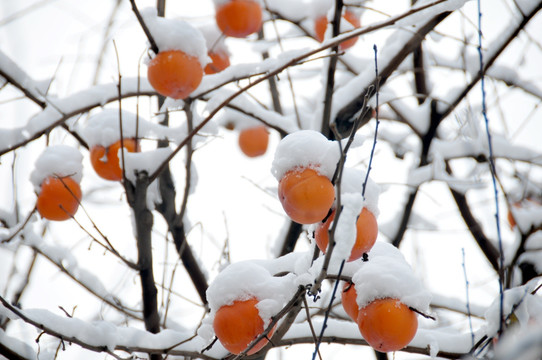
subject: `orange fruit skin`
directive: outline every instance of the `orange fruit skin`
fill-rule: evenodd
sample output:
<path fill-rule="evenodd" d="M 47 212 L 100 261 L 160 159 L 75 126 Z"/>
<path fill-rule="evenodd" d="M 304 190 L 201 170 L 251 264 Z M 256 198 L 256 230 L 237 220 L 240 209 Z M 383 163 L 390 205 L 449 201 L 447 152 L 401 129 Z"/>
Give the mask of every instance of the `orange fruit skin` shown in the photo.
<path fill-rule="evenodd" d="M 264 330 L 264 322 L 261 318 L 256 306 L 259 301 L 254 298 L 242 301 L 234 301 L 232 305 L 225 305 L 219 308 L 215 315 L 213 326 L 216 336 L 224 347 L 233 354 L 238 354 L 244 351 L 252 341 L 260 335 Z M 246 354 L 250 355 L 255 353 L 268 343 L 268 339 L 263 338 Z M 268 337 L 272 335 L 274 328 L 269 332 Z"/>
<path fill-rule="evenodd" d="M 356 292 L 354 284 L 348 283 L 348 282 L 343 285 L 343 290 L 341 293 L 341 300 L 343 308 L 348 315 L 353 321 L 357 320 L 359 313 L 359 308 L 356 300 L 357 296 L 357 292 Z"/>
<path fill-rule="evenodd" d="M 208 75 L 217 73 L 222 71 L 230 66 L 230 62 L 228 54 L 224 51 L 212 51 L 208 53 L 208 55 L 212 61 L 211 63 L 208 63 L 204 69 L 204 73 Z"/>
<path fill-rule="evenodd" d="M 148 80 L 152 87 L 161 95 L 175 99 L 184 99 L 190 95 L 199 85 L 203 76 L 203 69 L 197 57 L 188 55 L 180 50 L 161 51 L 149 62 L 147 74 Z"/>
<path fill-rule="evenodd" d="M 259 126 L 255 127 L 244 129 L 239 133 L 238 143 L 241 150 L 246 156 L 251 157 L 257 157 L 263 155 L 266 151 L 268 146 L 269 138 L 269 133 L 265 126 Z"/>
<path fill-rule="evenodd" d="M 60 221 L 67 220 L 77 212 L 82 196 L 80 185 L 70 177 L 63 177 L 62 180 L 53 176 L 45 178 L 41 185 L 41 190 L 37 200 L 37 209 L 41 216 L 49 220 Z"/>
<path fill-rule="evenodd" d="M 375 216 L 367 208 L 363 208 L 357 220 L 356 225 L 357 234 L 355 242 L 352 248 L 352 251 L 348 261 L 353 261 L 362 257 L 364 253 L 368 253 L 376 241 L 378 234 L 378 225 Z M 322 252 L 325 253 L 329 242 L 329 228 L 335 216 L 335 209 L 324 223 L 319 224 L 315 232 L 315 240 L 317 245 Z"/>
<path fill-rule="evenodd" d="M 328 24 L 327 16 L 323 15 L 325 16 L 320 16 L 315 19 L 315 23 L 314 27 L 316 38 L 319 42 L 323 42 Z M 353 12 L 349 11 L 345 11 L 343 15 L 343 19 L 347 21 L 355 28 L 360 27 L 360 23 L 359 19 Z M 357 37 L 341 42 L 339 46 L 340 50 L 345 50 L 353 46 L 357 41 L 358 37 Z"/>
<path fill-rule="evenodd" d="M 301 224 L 312 224 L 320 221 L 328 214 L 329 210 L 333 204 L 335 195 L 334 187 L 330 180 L 325 176 L 319 174 L 314 170 L 310 168 L 303 168 L 287 172 L 280 181 L 278 191 L 279 199 L 287 215 L 294 221 Z"/>
<path fill-rule="evenodd" d="M 121 144 L 120 140 L 106 148 L 100 145 L 95 145 L 90 148 L 90 157 L 91 163 L 94 169 L 99 176 L 107 180 L 116 181 L 122 180 L 122 173 L 120 161 L 118 154 Z M 140 149 L 138 144 L 135 139 L 123 139 L 123 144 L 126 151 L 131 152 L 138 152 Z"/>
<path fill-rule="evenodd" d="M 363 337 L 375 350 L 382 352 L 391 352 L 399 350 L 407 346 L 414 337 L 417 331 L 418 323 L 416 314 L 397 299 L 387 298 L 375 300 L 360 310 L 357 320 L 358 326 Z"/>
<path fill-rule="evenodd" d="M 215 16 L 218 28 L 227 36 L 239 38 L 244 38 L 251 34 L 259 31 L 262 25 L 262 9 L 258 2 L 251 0 L 233 0 L 217 8 Z"/>

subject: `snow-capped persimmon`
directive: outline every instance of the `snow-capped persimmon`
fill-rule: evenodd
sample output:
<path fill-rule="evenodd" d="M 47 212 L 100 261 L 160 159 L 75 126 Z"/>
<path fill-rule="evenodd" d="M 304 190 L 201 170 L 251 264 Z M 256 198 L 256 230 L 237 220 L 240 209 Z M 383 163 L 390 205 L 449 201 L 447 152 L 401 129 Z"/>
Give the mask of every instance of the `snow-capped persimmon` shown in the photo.
<path fill-rule="evenodd" d="M 177 50 L 160 51 L 149 63 L 147 72 L 148 80 L 152 87 L 161 95 L 175 99 L 184 99 L 190 95 L 199 85 L 203 76 L 203 69 L 197 57 L 189 55 L 183 51 Z"/>
<path fill-rule="evenodd" d="M 236 300 L 230 305 L 224 305 L 217 310 L 213 322 L 214 331 L 218 339 L 227 350 L 234 354 L 238 354 L 244 351 L 252 341 L 256 339 L 264 330 L 264 320 L 260 317 L 257 305 L 259 301 L 255 298 L 251 298 L 247 300 Z M 268 343 L 268 339 L 263 338 L 248 352 L 248 356 L 255 353 Z M 267 335 L 270 337 L 274 329 Z"/>
<path fill-rule="evenodd" d="M 323 42 L 328 25 L 328 19 L 326 15 L 322 15 L 315 19 L 314 27 L 316 39 L 321 42 Z M 342 17 L 349 23 L 355 28 L 360 27 L 360 21 L 356 14 L 352 11 L 346 10 Z M 339 46 L 340 50 L 345 50 L 353 46 L 357 41 L 358 37 L 357 37 L 341 42 Z"/>
<path fill-rule="evenodd" d="M 43 218 L 50 220 L 60 221 L 68 219 L 76 213 L 82 197 L 82 192 L 79 184 L 70 177 L 64 177 L 60 178 L 55 176 L 49 176 L 41 183 L 40 190 L 37 201 L 37 210 Z"/>
<path fill-rule="evenodd" d="M 341 294 L 341 300 L 343 308 L 347 314 L 353 321 L 357 320 L 359 312 L 359 308 L 356 300 L 357 294 L 355 287 L 353 283 L 346 282 L 343 287 Z"/>
<path fill-rule="evenodd" d="M 357 321 L 360 331 L 364 339 L 376 350 L 382 352 L 390 352 L 399 350 L 407 346 L 414 337 L 417 331 L 418 323 L 417 317 L 414 311 L 397 299 L 389 298 L 384 298 L 375 300 L 359 310 Z"/>
<path fill-rule="evenodd" d="M 239 38 L 244 38 L 251 34 L 259 31 L 262 25 L 262 10 L 260 4 L 254 0 L 232 0 L 224 4 L 221 4 L 216 10 L 215 16 L 217 25 L 224 35 Z"/>
<path fill-rule="evenodd" d="M 356 222 L 356 227 L 357 233 L 355 242 L 352 248 L 351 254 L 348 261 L 353 261 L 362 257 L 364 253 L 368 253 L 376 241 L 378 234 L 378 225 L 375 217 L 371 211 L 364 207 L 361 212 Z M 335 215 L 335 209 L 325 222 L 319 224 L 315 232 L 315 240 L 317 245 L 322 252 L 325 253 L 329 242 L 329 229 Z"/>
<path fill-rule="evenodd" d="M 251 157 L 255 157 L 263 155 L 266 151 L 268 146 L 269 138 L 269 132 L 266 127 L 262 125 L 263 126 L 258 126 L 244 129 L 240 131 L 238 140 L 239 146 L 241 150 L 246 156 Z"/>
<path fill-rule="evenodd" d="M 210 51 L 207 55 L 211 58 L 211 62 L 206 65 L 204 69 L 205 74 L 209 75 L 217 73 L 222 71 L 230 66 L 230 61 L 229 56 L 227 52 L 222 50 L 218 50 L 214 51 Z"/>
<path fill-rule="evenodd" d="M 320 174 L 315 170 L 311 168 L 297 168 L 287 172 L 280 181 L 278 191 L 279 199 L 287 215 L 294 221 L 301 224 L 311 224 L 321 221 L 328 214 L 329 210 L 333 204 L 335 195 L 334 187 L 330 180 L 325 176 Z"/>
<path fill-rule="evenodd" d="M 99 176 L 107 180 L 118 181 L 122 180 L 122 175 L 121 162 L 119 158 L 119 150 L 122 142 L 120 140 L 107 147 L 96 145 L 92 146 L 90 150 L 90 157 L 91 163 L 94 169 Z M 123 146 L 126 152 L 136 152 L 140 151 L 138 142 L 134 139 L 127 138 L 129 139 L 123 139 Z"/>

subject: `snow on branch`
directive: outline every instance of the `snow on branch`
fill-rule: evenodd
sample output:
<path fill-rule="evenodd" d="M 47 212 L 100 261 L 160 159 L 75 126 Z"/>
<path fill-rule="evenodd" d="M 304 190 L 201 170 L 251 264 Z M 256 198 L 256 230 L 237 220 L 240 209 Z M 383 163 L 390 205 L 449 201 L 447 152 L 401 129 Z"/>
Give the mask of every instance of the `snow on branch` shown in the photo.
<path fill-rule="evenodd" d="M 55 127 L 63 123 L 73 117 L 86 112 L 94 108 L 99 107 L 119 99 L 118 89 L 116 83 L 108 83 L 110 84 L 97 85 L 60 99 L 48 97 L 45 108 L 33 117 L 23 126 L 15 128 L 0 128 L 0 156 L 26 144 L 38 138 Z M 148 82 L 143 79 L 131 78 L 122 78 L 122 90 L 121 97 L 126 98 L 141 95 L 150 96 L 156 94 Z"/>
<path fill-rule="evenodd" d="M 176 355 L 189 357 L 194 356 L 203 359 L 214 359 L 214 357 L 199 354 L 202 349 L 206 345 L 201 338 L 195 337 L 191 333 L 172 330 L 165 330 L 157 334 L 153 334 L 143 330 L 130 327 L 118 326 L 110 322 L 104 321 L 87 322 L 77 318 L 60 316 L 43 309 L 19 309 L 12 305 L 1 296 L 0 301 L 3 305 L 0 309 L 0 313 L 14 320 L 19 319 L 41 330 L 45 333 L 61 340 L 76 344 L 86 349 L 96 352 L 105 352 L 116 358 L 121 358 L 113 353 L 118 350 L 131 353 L 139 352 Z"/>
<path fill-rule="evenodd" d="M 3 78 L 24 93 L 25 95 L 39 106 L 43 108 L 45 107 L 45 101 L 43 95 L 42 83 L 39 83 L 33 79 L 23 70 L 4 53 L 0 50 L 0 79 Z"/>
<path fill-rule="evenodd" d="M 471 335 L 469 332 L 461 333 L 423 329 L 419 329 L 416 335 L 410 344 L 401 351 L 429 355 L 433 357 L 454 358 L 459 358 L 468 354 L 471 348 Z M 359 333 L 358 326 L 354 322 L 331 319 L 329 319 L 327 323 L 326 333 L 322 339 L 322 343 L 339 343 L 346 344 L 367 345 L 367 342 L 357 334 Z M 290 329 L 277 345 L 282 346 L 289 346 L 294 344 L 313 343 L 314 339 L 307 324 L 303 323 L 297 324 L 292 325 Z M 313 320 L 313 326 L 318 333 L 322 326 L 322 320 Z M 481 334 L 477 334 L 477 340 L 481 338 Z"/>

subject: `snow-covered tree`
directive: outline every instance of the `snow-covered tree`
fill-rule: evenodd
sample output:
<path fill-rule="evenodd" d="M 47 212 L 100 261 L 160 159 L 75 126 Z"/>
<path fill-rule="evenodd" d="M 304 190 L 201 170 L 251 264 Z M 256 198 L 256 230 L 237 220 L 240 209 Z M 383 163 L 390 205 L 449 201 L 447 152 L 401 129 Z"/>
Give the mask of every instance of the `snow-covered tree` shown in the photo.
<path fill-rule="evenodd" d="M 406 359 L 414 358 L 539 359 L 542 352 L 542 149 L 540 145 L 542 86 L 542 0 L 350 0 L 76 1 L 26 0 L 0 2 L 0 184 L 0 356 L 10 359 L 88 358 L 211 359 L 347 358 Z"/>

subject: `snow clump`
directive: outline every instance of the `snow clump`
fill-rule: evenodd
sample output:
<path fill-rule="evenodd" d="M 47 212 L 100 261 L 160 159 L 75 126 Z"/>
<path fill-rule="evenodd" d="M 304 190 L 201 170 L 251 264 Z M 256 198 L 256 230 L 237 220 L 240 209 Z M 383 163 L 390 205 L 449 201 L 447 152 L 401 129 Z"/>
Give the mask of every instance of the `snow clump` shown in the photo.
<path fill-rule="evenodd" d="M 39 195 L 41 183 L 49 176 L 66 177 L 70 177 L 79 184 L 82 178 L 82 162 L 83 156 L 76 148 L 65 145 L 55 145 L 47 147 L 41 155 L 36 160 L 34 169 L 30 175 L 30 179 L 34 187 L 34 189 Z"/>
<path fill-rule="evenodd" d="M 320 174 L 331 179 L 334 173 L 340 158 L 340 151 L 339 144 L 335 141 L 329 140 L 319 132 L 312 130 L 301 130 L 288 135 L 281 140 L 277 147 L 272 165 L 271 171 L 275 178 L 280 181 L 285 173 L 296 168 L 312 168 Z"/>

